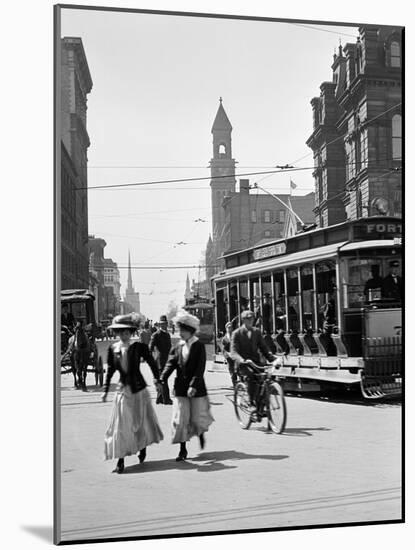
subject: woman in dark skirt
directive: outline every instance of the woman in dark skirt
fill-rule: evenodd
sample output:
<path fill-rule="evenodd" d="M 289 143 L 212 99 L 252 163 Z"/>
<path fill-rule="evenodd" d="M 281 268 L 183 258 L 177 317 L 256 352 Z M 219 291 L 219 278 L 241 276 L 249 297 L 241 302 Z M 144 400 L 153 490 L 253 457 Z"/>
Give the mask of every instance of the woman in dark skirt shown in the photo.
<path fill-rule="evenodd" d="M 116 370 L 120 373 L 120 382 L 114 399 L 110 423 L 105 435 L 105 460 L 118 459 L 114 472 L 122 473 L 124 469 L 124 457 L 138 453 L 140 464 L 146 459 L 146 447 L 154 443 L 159 443 L 163 437 L 146 383 L 140 370 L 141 359 L 145 360 L 151 368 L 157 387 L 159 375 L 157 365 L 147 346 L 139 342 L 131 342 L 131 338 L 137 327 L 138 316 L 131 314 L 115 316 L 113 324 L 109 327 L 120 339 L 108 348 L 108 368 L 102 401 L 106 401 L 111 379 Z"/>
<path fill-rule="evenodd" d="M 169 376 L 176 370 L 176 378 L 174 384 L 174 396 L 172 416 L 172 444 L 180 443 L 180 452 L 175 461 L 181 461 L 187 458 L 186 442 L 193 436 L 198 436 L 202 450 L 205 444 L 204 434 L 214 420 L 210 410 L 210 406 L 204 379 L 204 374 L 206 363 L 206 353 L 204 344 L 197 338 L 196 333 L 199 327 L 199 319 L 184 311 L 176 316 L 175 321 L 182 339 L 176 347 L 172 349 L 167 363 L 160 377 L 161 383 L 166 383 Z"/>

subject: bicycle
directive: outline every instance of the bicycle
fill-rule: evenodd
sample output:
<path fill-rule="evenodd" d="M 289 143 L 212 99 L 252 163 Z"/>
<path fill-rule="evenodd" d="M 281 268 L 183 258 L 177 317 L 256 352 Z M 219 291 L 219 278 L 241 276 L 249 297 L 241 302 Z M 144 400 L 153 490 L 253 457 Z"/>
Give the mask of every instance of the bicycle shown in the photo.
<path fill-rule="evenodd" d="M 268 418 L 268 426 L 275 434 L 281 434 L 285 428 L 287 417 L 287 411 L 283 388 L 276 379 L 274 362 L 263 367 L 256 365 L 240 365 L 238 370 L 241 378 L 236 384 L 234 390 L 234 403 L 235 413 L 240 425 L 244 429 L 249 429 L 252 422 L 261 422 L 263 418 Z M 252 410 L 246 380 L 247 376 L 244 372 L 244 366 L 251 371 L 250 376 L 254 376 L 258 385 L 255 397 L 256 410 Z"/>

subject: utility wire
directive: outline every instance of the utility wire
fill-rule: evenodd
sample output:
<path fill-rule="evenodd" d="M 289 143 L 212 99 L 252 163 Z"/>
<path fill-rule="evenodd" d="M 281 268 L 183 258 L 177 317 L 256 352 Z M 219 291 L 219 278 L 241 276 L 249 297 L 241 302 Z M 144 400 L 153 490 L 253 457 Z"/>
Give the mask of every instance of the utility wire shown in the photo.
<path fill-rule="evenodd" d="M 326 29 L 320 28 L 306 24 L 292 23 L 287 22 L 287 24 L 309 29 L 312 30 L 316 30 L 321 32 L 325 32 L 332 33 L 338 35 L 351 37 L 355 39 L 356 39 L 356 35 L 349 34 L 337 31 Z"/>
<path fill-rule="evenodd" d="M 161 180 L 142 182 L 119 184 L 114 184 L 103 186 L 77 187 L 76 190 L 86 190 L 105 189 L 129 187 L 137 186 L 184 182 L 191 181 L 197 181 L 208 180 L 243 177 L 247 176 L 267 174 L 272 174 L 288 172 L 293 172 L 314 169 L 314 166 L 310 167 L 297 168 L 274 170 L 262 172 L 252 172 L 237 174 L 233 174 L 222 176 L 214 176 L 202 177 L 186 178 L 166 180 Z"/>

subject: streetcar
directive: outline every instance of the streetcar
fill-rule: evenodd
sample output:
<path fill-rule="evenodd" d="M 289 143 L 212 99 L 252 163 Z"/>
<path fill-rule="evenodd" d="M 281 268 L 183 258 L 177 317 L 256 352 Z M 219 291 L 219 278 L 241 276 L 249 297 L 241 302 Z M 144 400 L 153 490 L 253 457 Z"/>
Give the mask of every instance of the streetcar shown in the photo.
<path fill-rule="evenodd" d="M 202 342 L 207 344 L 212 342 L 214 338 L 214 330 L 213 326 L 214 310 L 212 302 L 209 299 L 199 298 L 197 299 L 193 299 L 187 300 L 186 304 L 183 309 L 195 316 L 200 320 L 200 327 L 198 333 L 198 337 Z"/>
<path fill-rule="evenodd" d="M 212 291 L 214 296 L 215 336 L 217 342 L 225 332 L 225 324 L 231 320 L 237 328 L 243 309 L 252 309 L 261 321 L 262 330 L 270 337 L 280 358 L 278 374 L 289 387 L 296 387 L 305 391 L 340 384 L 353 388 L 359 387 L 365 398 L 377 398 L 401 393 L 403 372 L 402 363 L 402 223 L 399 217 L 375 216 L 344 222 L 332 226 L 305 231 L 289 238 L 281 239 L 224 255 L 225 269 L 212 278 Z M 223 362 L 223 357 L 216 353 L 214 361 Z M 396 285 L 387 283 L 393 275 Z"/>

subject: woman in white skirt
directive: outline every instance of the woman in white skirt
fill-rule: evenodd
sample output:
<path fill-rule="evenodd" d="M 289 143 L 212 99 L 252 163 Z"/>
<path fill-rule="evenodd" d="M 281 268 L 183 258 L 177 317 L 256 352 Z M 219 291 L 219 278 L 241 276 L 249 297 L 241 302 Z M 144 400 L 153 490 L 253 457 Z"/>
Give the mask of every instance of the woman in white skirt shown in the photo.
<path fill-rule="evenodd" d="M 178 314 L 174 320 L 180 332 L 181 341 L 171 352 L 167 363 L 160 377 L 161 383 L 166 383 L 169 376 L 176 370 L 176 378 L 174 384 L 174 398 L 172 416 L 172 444 L 180 443 L 180 452 L 175 461 L 181 461 L 187 458 L 186 442 L 193 436 L 198 436 L 201 448 L 205 447 L 205 433 L 214 419 L 211 413 L 204 377 L 206 361 L 206 353 L 204 344 L 195 336 L 199 326 L 199 319 L 184 311 Z"/>
<path fill-rule="evenodd" d="M 116 370 L 120 373 L 120 382 L 114 399 L 110 423 L 105 435 L 105 460 L 118 459 L 117 465 L 113 472 L 122 473 L 124 469 L 124 457 L 138 454 L 140 464 L 146 459 L 146 447 L 154 443 L 159 443 L 163 437 L 145 380 L 140 370 L 140 365 L 142 357 L 148 364 L 154 376 L 155 386 L 159 383 L 159 374 L 157 365 L 147 346 L 137 341 L 131 343 L 131 338 L 137 328 L 138 316 L 133 314 L 116 316 L 113 323 L 110 327 L 118 337 L 118 341 L 111 345 L 108 350 L 108 367 L 104 392 L 101 400 L 106 401 L 111 379 Z"/>

